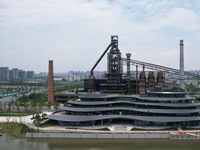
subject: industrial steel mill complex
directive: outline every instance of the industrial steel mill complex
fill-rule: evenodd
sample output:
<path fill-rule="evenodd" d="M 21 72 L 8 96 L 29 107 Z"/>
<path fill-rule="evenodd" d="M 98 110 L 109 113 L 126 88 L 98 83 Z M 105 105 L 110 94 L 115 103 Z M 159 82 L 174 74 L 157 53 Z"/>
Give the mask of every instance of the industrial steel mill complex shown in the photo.
<path fill-rule="evenodd" d="M 131 59 L 131 54 L 127 53 L 124 59 L 118 47 L 118 36 L 111 36 L 111 42 L 91 70 L 90 77 L 84 81 L 84 93 L 80 94 L 79 98 L 70 100 L 63 106 L 62 105 L 61 110 L 53 114 L 49 115 L 49 119 L 57 121 L 60 125 L 64 126 L 81 128 L 83 127 L 92 128 L 100 128 L 109 127 L 115 125 L 119 125 L 137 127 L 144 127 L 148 129 L 155 127 L 159 129 L 166 128 L 170 128 L 176 126 L 194 128 L 200 128 L 200 114 L 199 103 L 193 98 L 189 96 L 185 90 L 185 75 L 191 76 L 200 79 L 199 75 L 184 71 L 184 58 L 183 51 L 184 45 L 183 40 L 180 40 L 180 69 L 175 69 L 158 65 L 143 62 Z M 102 78 L 95 78 L 93 71 L 104 56 L 107 53 L 107 70 Z M 170 88 L 165 86 L 165 73 L 170 73 L 179 75 L 179 88 Z M 123 71 L 123 67 L 124 61 L 126 64 L 126 72 Z M 135 65 L 135 71 L 131 71 L 131 65 Z M 138 67 L 142 67 L 142 71 L 138 71 Z M 147 68 L 152 71 L 144 71 Z"/>

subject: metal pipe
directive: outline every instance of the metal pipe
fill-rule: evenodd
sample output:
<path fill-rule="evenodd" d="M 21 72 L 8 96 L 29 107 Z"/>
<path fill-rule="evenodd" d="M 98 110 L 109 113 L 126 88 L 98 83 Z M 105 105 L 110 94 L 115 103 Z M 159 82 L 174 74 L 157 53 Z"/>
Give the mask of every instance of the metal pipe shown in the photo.
<path fill-rule="evenodd" d="M 93 71 L 101 60 L 104 56 L 111 46 L 111 44 L 109 44 L 109 45 L 101 56 L 97 61 L 93 67 L 90 72 L 91 75 L 93 75 Z"/>
<path fill-rule="evenodd" d="M 136 65 L 136 94 L 140 93 L 139 92 L 138 87 L 138 65 Z"/>
<path fill-rule="evenodd" d="M 181 70 L 167 67 L 154 64 L 149 63 L 136 60 L 131 60 L 132 65 L 133 64 L 136 64 L 140 66 L 146 65 L 145 66 L 146 68 L 154 70 L 162 70 L 166 72 L 164 73 L 171 73 L 169 74 L 179 75 L 180 71 Z M 184 70 L 184 74 L 195 78 L 198 79 L 200 79 L 200 75 L 198 74 L 185 71 Z M 126 58 L 122 58 L 122 60 L 126 62 Z"/>

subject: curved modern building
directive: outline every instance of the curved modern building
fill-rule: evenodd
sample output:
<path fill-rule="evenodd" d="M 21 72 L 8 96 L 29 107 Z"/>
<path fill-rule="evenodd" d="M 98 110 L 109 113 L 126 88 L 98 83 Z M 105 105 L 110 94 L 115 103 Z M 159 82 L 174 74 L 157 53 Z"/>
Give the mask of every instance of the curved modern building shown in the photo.
<path fill-rule="evenodd" d="M 99 94 L 89 93 L 80 95 L 80 99 L 76 99 L 68 101 L 67 105 L 64 105 L 59 112 L 49 115 L 49 119 L 56 120 L 60 125 L 71 126 L 107 126 L 119 124 L 123 124 L 136 126 L 155 127 L 171 127 L 175 126 L 196 127 L 200 126 L 200 117 L 199 115 L 200 111 L 199 107 L 200 103 L 196 102 L 195 99 L 188 96 L 187 93 L 181 90 L 167 89 L 163 89 L 158 87 L 153 90 L 149 90 L 146 95 L 141 96 L 137 95 L 130 95 L 108 94 Z"/>

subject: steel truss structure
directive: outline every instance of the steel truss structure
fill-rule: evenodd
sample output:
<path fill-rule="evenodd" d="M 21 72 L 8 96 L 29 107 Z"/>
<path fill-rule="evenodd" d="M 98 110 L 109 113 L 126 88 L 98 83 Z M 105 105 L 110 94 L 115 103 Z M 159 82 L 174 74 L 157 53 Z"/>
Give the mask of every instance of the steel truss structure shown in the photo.
<path fill-rule="evenodd" d="M 180 71 L 180 70 L 168 67 L 162 66 L 155 64 L 144 62 L 136 60 L 131 59 L 130 61 L 132 65 L 135 65 L 143 67 L 148 69 L 157 70 L 163 71 L 163 72 L 172 74 L 177 75 L 179 75 Z M 185 75 L 199 79 L 200 79 L 200 75 L 198 74 L 193 73 L 185 71 L 184 70 Z M 127 62 L 127 58 L 122 58 L 122 61 Z"/>

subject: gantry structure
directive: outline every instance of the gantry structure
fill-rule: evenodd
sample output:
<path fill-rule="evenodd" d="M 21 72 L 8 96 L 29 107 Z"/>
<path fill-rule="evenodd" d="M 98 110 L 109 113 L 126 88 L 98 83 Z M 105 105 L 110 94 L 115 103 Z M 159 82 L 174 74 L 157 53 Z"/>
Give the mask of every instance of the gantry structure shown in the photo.
<path fill-rule="evenodd" d="M 137 60 L 131 59 L 130 61 L 132 65 L 134 65 L 149 69 L 154 70 L 160 70 L 166 73 L 177 75 L 179 75 L 180 71 L 181 70 L 172 68 L 159 65 L 146 62 L 139 61 Z M 200 75 L 199 74 L 191 73 L 193 72 L 184 71 L 184 74 L 190 77 L 197 78 L 195 79 L 200 79 Z M 122 58 L 122 61 L 127 62 L 127 58 Z"/>

